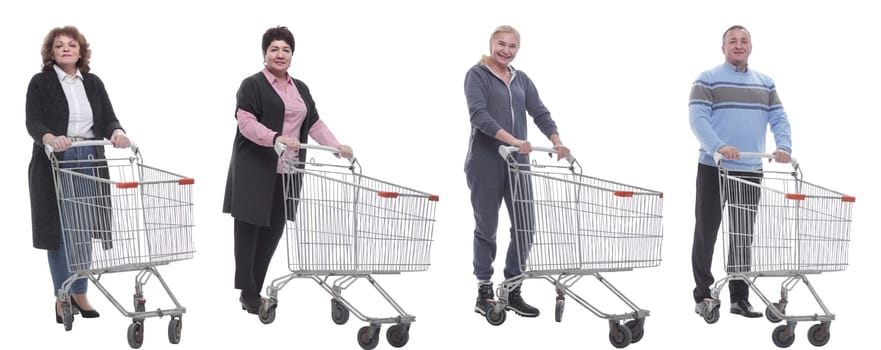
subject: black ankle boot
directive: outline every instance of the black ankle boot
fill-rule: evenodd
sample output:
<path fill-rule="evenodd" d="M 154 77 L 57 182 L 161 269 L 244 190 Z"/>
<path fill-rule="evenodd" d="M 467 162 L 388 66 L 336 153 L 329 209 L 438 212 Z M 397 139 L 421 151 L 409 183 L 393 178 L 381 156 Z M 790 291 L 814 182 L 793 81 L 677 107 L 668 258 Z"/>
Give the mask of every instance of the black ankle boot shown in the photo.
<path fill-rule="evenodd" d="M 478 294 L 474 311 L 477 313 L 485 316 L 488 309 L 492 307 L 495 303 L 495 299 L 492 284 L 481 284 L 478 288 Z"/>
<path fill-rule="evenodd" d="M 539 316 L 540 312 L 538 309 L 528 304 L 524 300 L 521 295 L 520 286 L 510 291 L 508 297 L 508 302 L 507 309 L 513 311 L 517 314 L 524 317 L 535 317 Z"/>

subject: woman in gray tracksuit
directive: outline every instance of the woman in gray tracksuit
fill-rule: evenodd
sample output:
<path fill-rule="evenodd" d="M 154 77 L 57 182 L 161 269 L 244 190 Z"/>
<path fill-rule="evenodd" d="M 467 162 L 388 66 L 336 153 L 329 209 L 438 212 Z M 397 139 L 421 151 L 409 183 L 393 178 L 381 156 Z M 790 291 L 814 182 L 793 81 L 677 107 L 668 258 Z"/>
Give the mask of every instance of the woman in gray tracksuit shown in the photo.
<path fill-rule="evenodd" d="M 558 153 L 558 160 L 568 156 L 569 151 L 560 140 L 555 123 L 540 98 L 534 85 L 525 73 L 516 70 L 509 64 L 516 57 L 520 41 L 519 33 L 511 26 L 499 26 L 493 33 L 490 40 L 490 56 L 485 56 L 467 72 L 464 88 L 472 126 L 465 169 L 475 220 L 473 265 L 474 273 L 478 280 L 478 296 L 474 311 L 482 315 L 495 303 L 491 279 L 493 272 L 492 264 L 496 254 L 496 234 L 501 200 L 504 199 L 508 211 L 510 222 L 514 223 L 514 205 L 512 201 L 506 161 L 500 157 L 498 149 L 500 145 L 518 146 L 519 152 L 515 156 L 520 164 L 527 164 L 531 146 L 527 139 L 526 113 L 530 115 L 542 133 L 550 139 Z M 521 275 L 523 262 L 528 254 L 531 237 L 521 237 L 519 245 L 512 226 L 504 273 L 506 280 Z M 507 308 L 524 317 L 537 317 L 540 311 L 526 303 L 521 296 L 518 283 L 515 288 L 509 292 Z M 532 222 L 523 216 L 519 215 L 522 222 Z M 514 182 L 528 184 L 528 179 Z M 532 190 L 527 188 L 525 194 Z"/>

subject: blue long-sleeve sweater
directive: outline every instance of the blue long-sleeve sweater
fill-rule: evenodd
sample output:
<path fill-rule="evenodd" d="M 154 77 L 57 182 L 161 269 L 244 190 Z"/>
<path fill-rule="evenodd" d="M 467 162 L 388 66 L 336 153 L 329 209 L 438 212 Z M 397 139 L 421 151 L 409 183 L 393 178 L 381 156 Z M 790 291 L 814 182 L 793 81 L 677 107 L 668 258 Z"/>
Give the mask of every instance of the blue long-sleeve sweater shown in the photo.
<path fill-rule="evenodd" d="M 535 123 L 544 135 L 548 137 L 557 133 L 557 128 L 548 110 L 543 104 L 533 83 L 525 73 L 511 68 L 512 75 L 509 87 L 485 65 L 478 63 L 467 72 L 464 87 L 472 128 L 466 165 L 466 171 L 475 156 L 482 161 L 492 160 L 491 158 L 501 159 L 498 154 L 498 146 L 503 143 L 494 138 L 499 129 L 503 129 L 519 140 L 527 140 L 527 113 L 533 117 Z"/>
<path fill-rule="evenodd" d="M 752 69 L 739 73 L 732 64 L 725 63 L 700 74 L 692 87 L 689 104 L 689 119 L 691 127 L 700 144 L 699 163 L 716 166 L 712 156 L 721 147 L 727 145 L 735 147 L 741 152 L 767 152 L 765 148 L 766 133 L 769 125 L 774 137 L 777 149 L 781 149 L 791 153 L 791 134 L 790 125 L 771 78 Z M 738 161 L 725 161 L 722 165 L 731 170 L 756 170 L 761 168 L 761 159 L 751 158 L 742 158 Z"/>

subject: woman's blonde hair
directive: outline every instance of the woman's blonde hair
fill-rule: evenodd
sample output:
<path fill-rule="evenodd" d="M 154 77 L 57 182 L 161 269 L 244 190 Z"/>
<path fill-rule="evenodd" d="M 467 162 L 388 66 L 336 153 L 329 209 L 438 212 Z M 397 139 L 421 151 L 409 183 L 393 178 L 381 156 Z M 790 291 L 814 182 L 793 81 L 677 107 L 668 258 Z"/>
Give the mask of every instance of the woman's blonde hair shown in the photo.
<path fill-rule="evenodd" d="M 511 26 L 507 25 L 501 25 L 496 28 L 492 34 L 489 40 L 490 46 L 491 48 L 493 39 L 497 34 L 504 33 L 511 33 L 515 36 L 519 45 L 520 39 L 520 34 L 516 29 Z M 488 64 L 491 56 L 486 55 L 482 55 L 481 60 L 480 58 L 480 63 L 484 64 Z"/>

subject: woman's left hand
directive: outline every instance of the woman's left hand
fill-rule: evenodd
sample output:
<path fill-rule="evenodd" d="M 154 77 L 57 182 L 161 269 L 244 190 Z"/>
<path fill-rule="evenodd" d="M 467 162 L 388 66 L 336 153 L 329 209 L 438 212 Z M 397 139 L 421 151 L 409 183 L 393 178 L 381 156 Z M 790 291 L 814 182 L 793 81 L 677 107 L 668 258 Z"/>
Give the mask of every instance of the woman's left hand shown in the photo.
<path fill-rule="evenodd" d="M 113 133 L 110 141 L 113 146 L 117 148 L 126 148 L 130 146 L 130 141 L 125 133 L 121 129 L 116 129 Z"/>
<path fill-rule="evenodd" d="M 342 145 L 342 144 L 337 146 L 337 147 L 340 151 L 340 153 L 335 155 L 339 158 L 340 157 L 350 159 L 353 157 L 353 151 L 351 147 L 347 145 Z"/>

